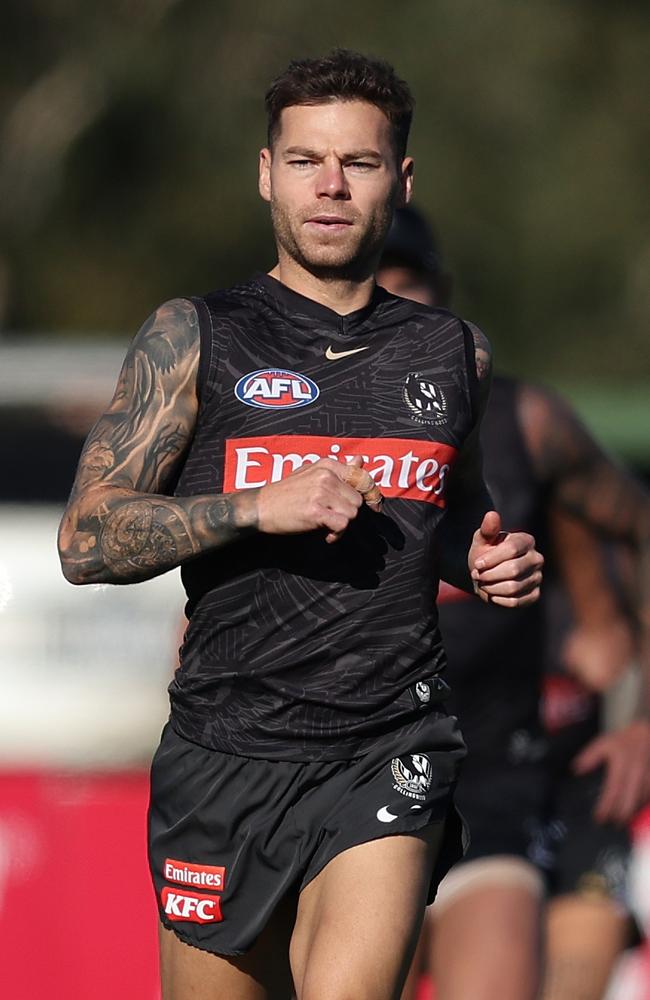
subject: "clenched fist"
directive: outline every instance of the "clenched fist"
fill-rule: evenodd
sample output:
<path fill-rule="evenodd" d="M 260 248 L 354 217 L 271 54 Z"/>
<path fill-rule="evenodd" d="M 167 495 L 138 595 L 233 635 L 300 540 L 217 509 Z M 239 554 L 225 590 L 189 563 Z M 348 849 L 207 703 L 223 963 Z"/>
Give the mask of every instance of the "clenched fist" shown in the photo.
<path fill-rule="evenodd" d="M 305 532 L 320 528 L 327 529 L 326 541 L 331 543 L 337 540 L 355 517 L 364 502 L 374 511 L 380 512 L 382 502 L 381 492 L 370 475 L 363 467 L 363 459 L 356 455 L 350 464 L 346 464 L 327 458 L 305 465 L 282 481 L 266 485 L 260 489 L 258 497 L 258 530 L 272 534 L 289 534 Z"/>
<path fill-rule="evenodd" d="M 483 601 L 507 607 L 525 606 L 534 603 L 539 598 L 544 558 L 535 548 L 535 539 L 530 534 L 523 532 L 508 532 L 501 530 L 501 520 L 498 512 L 490 511 L 485 514 L 480 527 L 474 534 L 468 557 L 468 564 L 475 591 Z"/>

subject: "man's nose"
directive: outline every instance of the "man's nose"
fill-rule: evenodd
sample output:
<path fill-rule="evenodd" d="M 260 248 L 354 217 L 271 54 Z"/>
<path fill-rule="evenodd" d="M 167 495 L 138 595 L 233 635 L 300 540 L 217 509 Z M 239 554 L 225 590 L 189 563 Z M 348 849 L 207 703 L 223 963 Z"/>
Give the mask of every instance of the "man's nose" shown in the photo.
<path fill-rule="evenodd" d="M 318 197 L 327 197 L 339 200 L 349 198 L 349 188 L 342 164 L 337 160 L 328 160 L 321 164 L 317 177 L 317 190 L 316 192 Z"/>

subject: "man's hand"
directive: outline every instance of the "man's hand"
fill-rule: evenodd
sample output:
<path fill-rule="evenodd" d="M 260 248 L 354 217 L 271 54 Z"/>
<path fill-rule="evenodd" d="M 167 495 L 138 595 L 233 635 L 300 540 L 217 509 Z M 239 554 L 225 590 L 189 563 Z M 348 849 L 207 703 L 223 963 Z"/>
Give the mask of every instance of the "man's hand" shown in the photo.
<path fill-rule="evenodd" d="M 357 455 L 349 465 L 325 457 L 314 464 L 306 464 L 282 481 L 261 487 L 258 498 L 258 525 L 260 531 L 275 534 L 292 534 L 323 528 L 327 530 L 326 541 L 330 543 L 339 539 L 364 502 L 375 512 L 381 511 L 382 497 L 381 492 L 367 471 L 362 468 L 363 459 Z"/>
<path fill-rule="evenodd" d="M 626 824 L 650 798 L 650 723 L 639 718 L 619 730 L 601 735 L 590 742 L 574 759 L 572 766 L 575 774 L 585 774 L 599 767 L 604 767 L 605 775 L 602 790 L 594 810 L 594 818 L 601 823 L 610 822 Z"/>
<path fill-rule="evenodd" d="M 567 671 L 592 691 L 600 692 L 605 691 L 624 674 L 635 656 L 635 638 L 631 627 L 627 619 L 620 615 L 595 625 L 577 625 L 572 628 L 564 641 L 561 653 L 563 665 Z"/>
<path fill-rule="evenodd" d="M 522 532 L 508 532 L 501 530 L 501 516 L 495 511 L 487 511 L 480 527 L 474 534 L 468 555 L 468 565 L 476 594 L 484 601 L 506 607 L 519 607 L 531 604 L 538 600 L 542 575 L 543 557 L 535 548 L 535 541 L 532 535 Z"/>

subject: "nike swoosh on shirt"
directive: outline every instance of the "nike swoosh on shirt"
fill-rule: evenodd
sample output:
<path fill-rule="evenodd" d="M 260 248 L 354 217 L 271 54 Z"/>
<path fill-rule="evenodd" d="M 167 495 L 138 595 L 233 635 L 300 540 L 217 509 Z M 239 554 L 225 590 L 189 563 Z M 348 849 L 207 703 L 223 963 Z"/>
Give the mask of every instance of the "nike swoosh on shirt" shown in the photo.
<path fill-rule="evenodd" d="M 331 346 L 328 346 L 325 352 L 325 357 L 329 360 L 336 360 L 369 349 L 368 347 L 362 347 L 346 351 L 336 352 L 332 350 Z"/>

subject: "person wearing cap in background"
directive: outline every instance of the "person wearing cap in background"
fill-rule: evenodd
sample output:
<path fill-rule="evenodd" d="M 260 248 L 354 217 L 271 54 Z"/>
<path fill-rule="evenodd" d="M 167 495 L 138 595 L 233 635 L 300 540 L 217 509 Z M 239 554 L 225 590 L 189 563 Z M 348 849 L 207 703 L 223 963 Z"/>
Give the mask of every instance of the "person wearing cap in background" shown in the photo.
<path fill-rule="evenodd" d="M 548 537 L 576 619 L 545 683 L 545 642 L 556 630 L 541 603 L 510 615 L 442 583 L 439 596 L 441 626 L 449 658 L 450 709 L 458 716 L 469 750 L 458 793 L 459 806 L 470 826 L 471 842 L 468 854 L 444 879 L 430 915 L 403 999 L 412 1000 L 425 953 L 435 982 L 437 1000 L 533 1000 L 543 982 L 543 1000 L 596 1000 L 601 997 L 616 957 L 628 941 L 630 925 L 624 899 L 628 844 L 626 824 L 649 797 L 648 636 L 638 638 L 645 679 L 636 718 L 616 730 L 599 736 L 601 693 L 628 665 L 635 639 L 605 570 L 598 536 L 630 544 L 641 567 L 648 558 L 649 494 L 603 452 L 563 398 L 538 386 L 497 374 L 482 429 L 485 475 L 501 517 L 540 538 Z M 378 282 L 393 293 L 443 308 L 450 302 L 451 283 L 430 225 L 417 210 L 409 206 L 396 213 L 378 273 Z M 648 611 L 650 595 L 647 581 L 638 588 L 639 622 Z M 540 960 L 545 891 L 547 947 L 543 966 Z"/>

